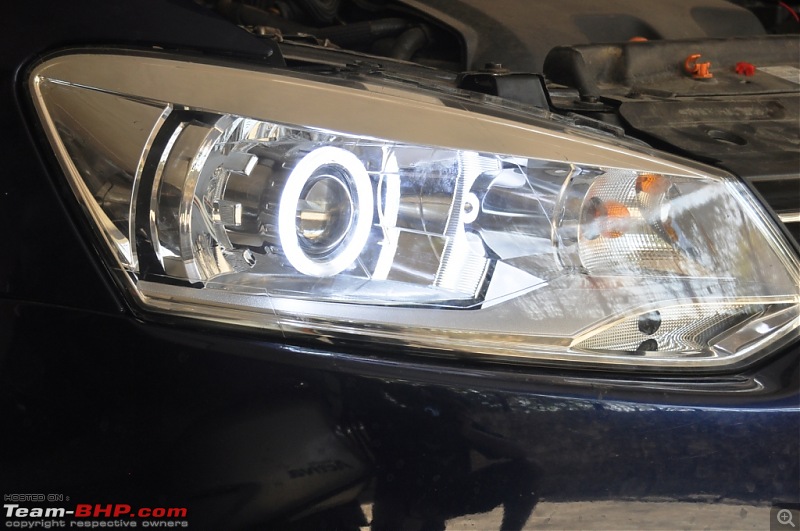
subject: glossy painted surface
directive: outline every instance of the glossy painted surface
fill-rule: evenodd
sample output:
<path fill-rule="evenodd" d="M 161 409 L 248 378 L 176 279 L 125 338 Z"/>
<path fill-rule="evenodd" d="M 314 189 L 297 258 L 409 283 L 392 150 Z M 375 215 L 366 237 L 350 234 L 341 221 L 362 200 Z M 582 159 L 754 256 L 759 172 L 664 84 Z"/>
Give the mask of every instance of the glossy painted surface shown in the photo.
<path fill-rule="evenodd" d="M 395 528 L 448 519 L 505 505 L 506 518 L 524 520 L 539 498 L 546 504 L 634 501 L 661 502 L 659 518 L 682 518 L 687 506 L 665 502 L 720 503 L 712 518 L 731 513 L 730 504 L 757 510 L 775 502 L 792 502 L 798 497 L 797 351 L 751 377 L 706 386 L 706 393 L 655 390 L 655 381 L 631 392 L 632 382 L 613 388 L 607 379 L 538 372 L 492 376 L 485 368 L 439 365 L 435 372 L 422 360 L 390 364 L 391 353 L 375 353 L 369 359 L 278 347 L 216 334 L 134 323 L 127 318 L 7 301 L 0 306 L 3 316 L 3 483 L 4 492 L 59 492 L 93 503 L 165 500 L 168 504 L 190 503 L 192 525 L 245 521 L 250 514 L 267 518 L 289 516 L 349 486 L 359 487 L 359 497 L 349 496 L 326 517 L 344 518 L 355 505 L 368 504 L 376 523 Z M 562 523 L 577 529 L 592 510 L 584 508 Z M 631 509 L 623 503 L 603 511 L 617 518 Z M 649 510 L 637 515 L 632 527 L 646 527 Z M 38 338 L 58 338 L 47 348 Z M 279 361 L 293 356 L 291 365 Z"/>
<path fill-rule="evenodd" d="M 436 529 L 445 526 L 518 529 L 522 524 L 561 528 L 734 527 L 768 528 L 770 504 L 800 502 L 800 348 L 794 347 L 741 374 L 712 377 L 655 378 L 490 365 L 407 356 L 390 348 L 365 351 L 273 344 L 238 331 L 132 315 L 101 265 L 95 239 L 81 218 L 52 157 L 40 151 L 45 143 L 31 123 L 28 104 L 9 76 L 27 57 L 68 40 L 34 39 L 21 32 L 19 47 L 3 47 L 2 98 L 17 105 L 4 105 L 0 213 L 5 242 L 0 261 L 0 482 L 2 493 L 63 493 L 79 503 L 120 503 L 188 507 L 191 528 L 271 527 L 264 519 L 303 529 L 367 527 L 362 511 L 371 517 L 375 529 Z M 325 511 L 303 515 L 312 506 Z M 479 517 L 452 518 L 491 511 Z"/>

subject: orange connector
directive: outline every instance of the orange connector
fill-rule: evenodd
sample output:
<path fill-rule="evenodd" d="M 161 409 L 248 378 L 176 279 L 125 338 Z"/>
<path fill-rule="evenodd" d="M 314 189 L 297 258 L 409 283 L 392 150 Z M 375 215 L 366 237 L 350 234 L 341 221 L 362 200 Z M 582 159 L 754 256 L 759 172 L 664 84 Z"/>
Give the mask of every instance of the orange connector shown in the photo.
<path fill-rule="evenodd" d="M 695 79 L 706 79 L 713 78 L 713 74 L 710 72 L 711 62 L 698 63 L 697 61 L 701 56 L 701 54 L 692 54 L 686 58 L 684 65 L 684 69 L 686 73 L 691 75 Z"/>

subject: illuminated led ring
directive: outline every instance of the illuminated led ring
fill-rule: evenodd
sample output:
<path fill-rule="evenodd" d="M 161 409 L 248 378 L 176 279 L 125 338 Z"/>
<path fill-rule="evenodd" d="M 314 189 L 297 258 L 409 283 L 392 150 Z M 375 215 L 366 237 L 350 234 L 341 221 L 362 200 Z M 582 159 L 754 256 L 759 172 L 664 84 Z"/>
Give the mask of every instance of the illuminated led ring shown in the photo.
<path fill-rule="evenodd" d="M 301 159 L 289 175 L 279 204 L 278 223 L 278 232 L 283 252 L 291 264 L 298 272 L 311 276 L 321 277 L 336 275 L 352 264 L 362 251 L 369 237 L 373 217 L 373 191 L 370 178 L 363 164 L 353 153 L 337 147 L 326 146 L 313 150 Z M 356 211 L 355 226 L 350 228 L 351 232 L 340 245 L 344 246 L 325 259 L 315 259 L 308 256 L 302 249 L 296 229 L 295 217 L 300 196 L 306 184 L 318 168 L 330 164 L 338 165 L 346 171 L 346 185 L 353 195 L 352 206 Z"/>
<path fill-rule="evenodd" d="M 399 172 L 399 166 L 395 155 L 392 151 L 388 156 L 384 152 L 384 160 L 381 178 L 378 183 L 378 191 L 377 195 L 378 205 L 377 212 L 380 224 L 384 232 L 384 240 L 381 245 L 381 250 L 372 275 L 374 280 L 386 280 L 389 274 L 397 252 L 398 242 L 393 230 L 395 229 L 398 220 L 401 195 L 401 186 Z"/>

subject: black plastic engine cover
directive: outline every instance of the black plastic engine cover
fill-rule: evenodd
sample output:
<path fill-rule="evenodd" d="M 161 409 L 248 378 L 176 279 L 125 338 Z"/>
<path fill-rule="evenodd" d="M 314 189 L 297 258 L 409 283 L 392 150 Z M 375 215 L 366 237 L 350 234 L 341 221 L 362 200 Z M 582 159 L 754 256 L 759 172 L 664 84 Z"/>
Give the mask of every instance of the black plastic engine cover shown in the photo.
<path fill-rule="evenodd" d="M 643 37 L 651 40 L 717 38 L 764 34 L 764 30 L 756 16 L 748 10 L 723 0 L 610 0 L 588 4 L 585 0 L 539 0 L 532 2 L 513 0 L 399 0 L 404 4 L 455 30 L 464 42 L 466 70 L 475 70 L 487 63 L 501 63 L 512 71 L 529 72 L 540 72 L 547 52 L 556 46 L 589 43 L 625 42 L 634 37 Z"/>

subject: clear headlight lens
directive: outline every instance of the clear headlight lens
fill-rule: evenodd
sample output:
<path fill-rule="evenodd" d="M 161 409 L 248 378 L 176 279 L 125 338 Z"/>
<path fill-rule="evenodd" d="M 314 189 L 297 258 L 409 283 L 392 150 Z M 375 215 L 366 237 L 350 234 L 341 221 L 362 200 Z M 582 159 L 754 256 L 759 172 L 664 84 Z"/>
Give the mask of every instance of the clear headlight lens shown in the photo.
<path fill-rule="evenodd" d="M 316 337 L 355 338 L 461 355 L 646 367 L 712 367 L 732 365 L 768 353 L 797 335 L 800 270 L 796 256 L 746 188 L 725 173 L 572 130 L 544 118 L 515 121 L 459 108 L 458 101 L 381 85 L 350 84 L 280 72 L 255 71 L 136 55 L 77 54 L 60 56 L 40 65 L 30 78 L 35 104 L 71 185 L 117 257 L 119 269 L 144 308 Z"/>

